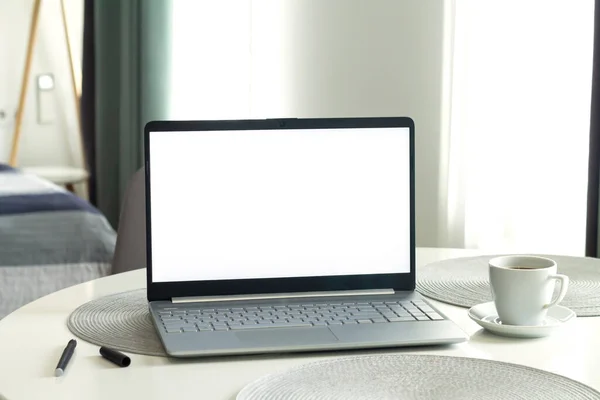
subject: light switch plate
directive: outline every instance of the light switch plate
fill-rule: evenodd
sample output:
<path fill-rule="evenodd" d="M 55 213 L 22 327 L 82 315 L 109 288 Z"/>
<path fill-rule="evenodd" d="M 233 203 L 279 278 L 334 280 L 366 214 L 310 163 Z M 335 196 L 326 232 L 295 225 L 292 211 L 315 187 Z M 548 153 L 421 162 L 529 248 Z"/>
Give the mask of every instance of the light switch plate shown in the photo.
<path fill-rule="evenodd" d="M 54 75 L 47 73 L 36 75 L 37 109 L 37 120 L 38 124 L 50 124 L 54 123 L 56 116 L 55 82 Z"/>

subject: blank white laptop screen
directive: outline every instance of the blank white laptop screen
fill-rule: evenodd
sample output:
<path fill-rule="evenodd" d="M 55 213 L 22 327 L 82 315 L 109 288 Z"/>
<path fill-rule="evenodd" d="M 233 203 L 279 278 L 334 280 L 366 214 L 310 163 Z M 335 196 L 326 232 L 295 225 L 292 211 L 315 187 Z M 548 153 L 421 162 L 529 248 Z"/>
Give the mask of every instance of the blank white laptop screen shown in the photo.
<path fill-rule="evenodd" d="M 408 128 L 357 128 L 349 129 L 167 132 L 150 132 L 150 173 L 152 282 L 198 281 L 235 279 L 406 273 L 410 270 L 410 141 Z"/>

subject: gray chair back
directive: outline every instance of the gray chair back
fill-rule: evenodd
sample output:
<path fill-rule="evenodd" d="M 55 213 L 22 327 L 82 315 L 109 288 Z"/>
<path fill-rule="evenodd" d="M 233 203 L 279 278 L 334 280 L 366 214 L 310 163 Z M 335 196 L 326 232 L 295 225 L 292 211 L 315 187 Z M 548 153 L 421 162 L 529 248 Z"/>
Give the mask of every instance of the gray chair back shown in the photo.
<path fill-rule="evenodd" d="M 132 177 L 127 187 L 123 202 L 119 220 L 119 224 L 112 266 L 112 274 L 116 274 L 146 267 L 146 242 L 145 187 L 145 176 L 144 168 L 140 168 Z"/>

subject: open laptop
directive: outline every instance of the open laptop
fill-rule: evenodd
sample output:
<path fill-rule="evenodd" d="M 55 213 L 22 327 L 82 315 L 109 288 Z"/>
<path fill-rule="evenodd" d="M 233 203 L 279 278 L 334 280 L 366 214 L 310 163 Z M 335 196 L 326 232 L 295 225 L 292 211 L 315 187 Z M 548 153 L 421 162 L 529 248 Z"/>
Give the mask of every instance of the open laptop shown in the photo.
<path fill-rule="evenodd" d="M 468 339 L 466 334 L 415 292 L 414 125 L 410 118 L 342 118 L 220 121 L 155 121 L 145 126 L 146 207 L 147 215 L 147 292 L 152 319 L 168 355 L 177 357 L 368 348 L 456 343 Z"/>

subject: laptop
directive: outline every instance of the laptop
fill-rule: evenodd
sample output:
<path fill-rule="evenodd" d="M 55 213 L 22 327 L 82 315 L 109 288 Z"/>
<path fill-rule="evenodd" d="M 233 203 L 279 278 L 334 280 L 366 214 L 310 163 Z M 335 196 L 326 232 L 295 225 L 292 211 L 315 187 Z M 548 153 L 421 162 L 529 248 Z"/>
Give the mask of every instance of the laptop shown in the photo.
<path fill-rule="evenodd" d="M 147 293 L 152 321 L 168 355 L 175 357 L 189 357 L 282 352 L 296 352 L 459 343 L 469 338 L 462 330 L 415 291 L 414 123 L 409 117 L 388 118 L 280 119 L 223 121 L 154 121 L 145 125 L 146 210 L 147 236 Z"/>

